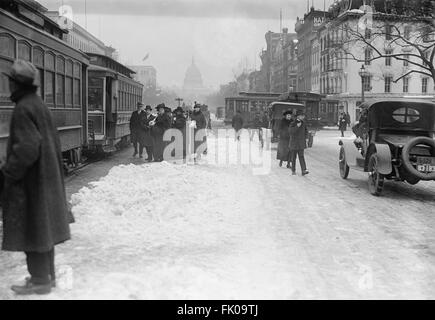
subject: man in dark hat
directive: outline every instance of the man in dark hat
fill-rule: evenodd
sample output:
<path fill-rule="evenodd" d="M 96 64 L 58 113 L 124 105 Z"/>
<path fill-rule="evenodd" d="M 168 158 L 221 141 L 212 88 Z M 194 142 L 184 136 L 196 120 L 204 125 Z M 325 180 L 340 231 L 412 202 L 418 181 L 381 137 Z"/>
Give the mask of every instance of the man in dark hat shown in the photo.
<path fill-rule="evenodd" d="M 194 151 L 196 155 L 195 161 L 196 160 L 201 158 L 201 154 L 207 149 L 206 145 L 205 145 L 203 150 L 198 150 L 201 148 L 199 148 L 202 144 L 207 142 L 206 132 L 205 131 L 207 123 L 204 115 L 201 111 L 201 106 L 200 104 L 196 104 L 195 103 L 193 112 L 191 117 L 192 121 L 195 121 L 194 134 Z"/>
<path fill-rule="evenodd" d="M 173 128 L 180 130 L 181 134 L 182 134 L 183 152 L 183 158 L 185 158 L 186 154 L 186 118 L 184 114 L 184 110 L 180 107 L 177 107 L 174 111 L 175 115 L 175 119 L 173 123 Z"/>
<path fill-rule="evenodd" d="M 69 223 L 73 221 L 72 216 L 68 209 L 65 191 L 63 173 L 63 162 L 59 137 L 49 109 L 44 104 L 41 97 L 37 95 L 37 88 L 39 84 L 39 76 L 38 71 L 32 63 L 22 60 L 16 60 L 12 66 L 11 71 L 4 73 L 9 77 L 10 98 L 16 104 L 12 116 L 8 141 L 6 162 L 0 165 L 1 171 L 5 178 L 4 189 L 2 196 L 3 218 L 3 238 L 2 249 L 8 251 L 25 251 L 28 271 L 30 275 L 24 285 L 16 285 L 11 288 L 16 294 L 46 294 L 50 292 L 55 283 L 54 246 L 70 239 Z"/>
<path fill-rule="evenodd" d="M 292 174 L 295 175 L 296 173 L 296 158 L 298 156 L 303 176 L 310 172 L 306 169 L 306 165 L 304 155 L 304 150 L 307 146 L 306 141 L 308 138 L 308 131 L 304 120 L 306 115 L 299 109 L 296 114 L 296 120 L 291 123 L 289 131 L 290 134 L 289 147 L 291 155 L 291 164 Z"/>
<path fill-rule="evenodd" d="M 141 157 L 143 151 L 143 147 L 140 143 L 140 139 L 139 138 L 141 130 L 141 114 L 144 110 L 144 105 L 142 102 L 138 102 L 137 105 L 137 110 L 132 112 L 132 114 L 130 118 L 130 133 L 131 141 L 133 145 L 134 149 L 134 152 L 133 157 L 135 157 L 138 153 L 138 149 L 137 147 L 139 143 L 140 152 L 139 152 Z"/>
<path fill-rule="evenodd" d="M 153 158 L 153 138 L 151 134 L 151 124 L 155 117 L 151 113 L 152 109 L 150 105 L 145 106 L 145 111 L 141 112 L 140 117 L 139 141 L 140 144 L 139 157 L 142 158 L 143 148 L 145 148 L 147 153 L 147 162 L 151 162 Z"/>
<path fill-rule="evenodd" d="M 153 120 L 152 134 L 153 136 L 153 153 L 154 161 L 159 162 L 165 160 L 163 159 L 164 153 L 164 149 L 166 144 L 164 143 L 163 138 L 165 131 L 171 127 L 171 119 L 165 111 L 165 104 L 161 103 L 156 107 L 158 114 L 155 120 Z"/>

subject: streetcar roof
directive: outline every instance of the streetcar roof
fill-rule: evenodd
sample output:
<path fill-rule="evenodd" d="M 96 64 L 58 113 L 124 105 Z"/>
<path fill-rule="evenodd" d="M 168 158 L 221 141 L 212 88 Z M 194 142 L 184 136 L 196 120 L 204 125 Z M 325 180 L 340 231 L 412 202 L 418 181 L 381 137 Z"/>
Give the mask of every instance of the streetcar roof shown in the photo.
<path fill-rule="evenodd" d="M 292 108 L 304 109 L 306 107 L 303 104 L 299 103 L 285 102 L 275 101 L 270 104 L 270 108 L 271 106 L 273 109 L 277 106 Z"/>

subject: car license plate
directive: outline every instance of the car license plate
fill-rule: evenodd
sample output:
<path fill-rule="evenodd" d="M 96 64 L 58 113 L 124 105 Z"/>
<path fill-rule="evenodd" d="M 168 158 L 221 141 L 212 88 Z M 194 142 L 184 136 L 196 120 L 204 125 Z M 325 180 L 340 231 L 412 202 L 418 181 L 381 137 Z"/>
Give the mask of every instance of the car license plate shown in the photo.
<path fill-rule="evenodd" d="M 433 165 L 425 164 L 423 165 L 417 165 L 417 170 L 421 172 L 435 172 L 435 166 Z"/>

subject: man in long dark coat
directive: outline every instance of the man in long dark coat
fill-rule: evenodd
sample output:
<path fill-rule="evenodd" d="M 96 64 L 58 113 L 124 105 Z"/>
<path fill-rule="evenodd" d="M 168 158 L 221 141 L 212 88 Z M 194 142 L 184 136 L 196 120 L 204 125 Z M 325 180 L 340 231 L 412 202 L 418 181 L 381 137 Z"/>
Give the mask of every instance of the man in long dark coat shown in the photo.
<path fill-rule="evenodd" d="M 150 123 L 153 123 L 152 132 L 154 144 L 153 145 L 153 153 L 154 161 L 159 162 L 163 161 L 165 143 L 163 140 L 164 132 L 171 127 L 171 119 L 165 111 L 165 107 L 164 103 L 160 103 L 156 108 L 158 112 L 157 118 Z"/>
<path fill-rule="evenodd" d="M 232 121 L 232 126 L 236 132 L 236 139 L 239 140 L 240 140 L 240 131 L 243 127 L 244 122 L 242 117 L 241 114 L 240 110 L 239 110 L 235 113 L 237 114 L 233 116 Z"/>
<path fill-rule="evenodd" d="M 5 73 L 9 78 L 11 99 L 16 105 L 13 112 L 10 127 L 6 162 L 0 167 L 5 178 L 4 189 L 2 196 L 3 216 L 3 238 L 2 249 L 8 251 L 23 251 L 26 255 L 27 266 L 30 276 L 23 286 L 12 286 L 12 290 L 18 294 L 47 294 L 55 284 L 54 246 L 70 239 L 69 222 L 72 222 L 72 217 L 68 210 L 63 177 L 63 165 L 60 142 L 57 130 L 53 122 L 50 112 L 36 92 L 39 84 L 39 75 L 37 69 L 29 62 L 17 59 L 9 72 Z"/>
<path fill-rule="evenodd" d="M 191 119 L 193 121 L 195 121 L 194 136 L 194 151 L 196 155 L 196 156 L 195 160 L 200 159 L 201 155 L 207 148 L 207 146 L 205 146 L 204 150 L 199 150 L 199 148 L 203 143 L 207 144 L 206 129 L 205 131 L 207 124 L 206 118 L 204 115 L 201 110 L 201 105 L 197 104 L 194 107 L 193 114 L 192 112 Z"/>
<path fill-rule="evenodd" d="M 292 111 L 288 110 L 283 113 L 283 117 L 281 120 L 279 128 L 279 139 L 277 153 L 277 158 L 280 162 L 279 163 L 280 168 L 283 164 L 283 160 L 287 162 L 287 168 L 290 168 L 291 159 L 290 158 L 289 142 L 290 138 L 289 127 L 293 120 L 292 117 Z"/>
<path fill-rule="evenodd" d="M 298 156 L 303 176 L 309 173 L 306 167 L 306 164 L 304 156 L 304 150 L 307 146 L 306 141 L 308 138 L 308 130 L 304 120 L 305 116 L 302 112 L 298 111 L 296 120 L 291 123 L 289 130 L 290 135 L 289 146 L 290 151 L 291 155 L 291 164 L 292 174 L 295 175 L 296 173 L 296 158 Z"/>
<path fill-rule="evenodd" d="M 137 110 L 132 112 L 132 114 L 130 118 L 130 133 L 131 141 L 133 145 L 134 149 L 134 152 L 133 157 L 135 157 L 138 153 L 138 143 L 139 145 L 140 151 L 140 155 L 142 155 L 143 150 L 143 146 L 140 145 L 140 142 L 139 137 L 141 129 L 141 125 L 140 114 L 142 113 L 144 104 L 142 102 L 138 102 L 137 105 Z"/>
<path fill-rule="evenodd" d="M 150 105 L 145 106 L 145 111 L 141 112 L 139 118 L 139 123 L 138 136 L 140 147 L 139 153 L 139 157 L 142 158 L 143 148 L 145 148 L 147 153 L 147 161 L 151 162 L 153 159 L 153 137 L 151 134 L 151 123 L 155 118 L 151 113 L 152 109 Z"/>
<path fill-rule="evenodd" d="M 174 110 L 175 115 L 175 119 L 173 123 L 173 128 L 180 130 L 182 137 L 182 141 L 178 142 L 178 143 L 182 143 L 183 149 L 183 158 L 185 158 L 186 154 L 186 118 L 184 115 L 184 110 L 180 107 L 179 107 Z"/>

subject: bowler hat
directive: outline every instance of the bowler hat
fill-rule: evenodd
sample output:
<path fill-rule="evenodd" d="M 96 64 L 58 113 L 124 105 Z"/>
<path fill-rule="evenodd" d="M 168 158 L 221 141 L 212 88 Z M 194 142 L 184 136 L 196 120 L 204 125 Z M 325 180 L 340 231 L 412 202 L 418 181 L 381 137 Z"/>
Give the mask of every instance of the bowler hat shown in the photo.
<path fill-rule="evenodd" d="M 286 116 L 288 114 L 292 114 L 292 111 L 290 110 L 286 110 L 283 114 L 283 116 Z"/>
<path fill-rule="evenodd" d="M 165 108 L 165 104 L 163 103 L 159 104 L 156 106 L 157 111 L 158 110 L 162 108 L 164 109 Z"/>
<path fill-rule="evenodd" d="M 36 67 L 31 63 L 25 60 L 17 59 L 10 68 L 9 70 L 1 72 L 11 79 L 20 84 L 33 86 L 37 87 L 40 86 L 40 80 L 39 73 Z"/>
<path fill-rule="evenodd" d="M 146 105 L 145 110 L 152 110 L 152 107 L 150 105 Z"/>

